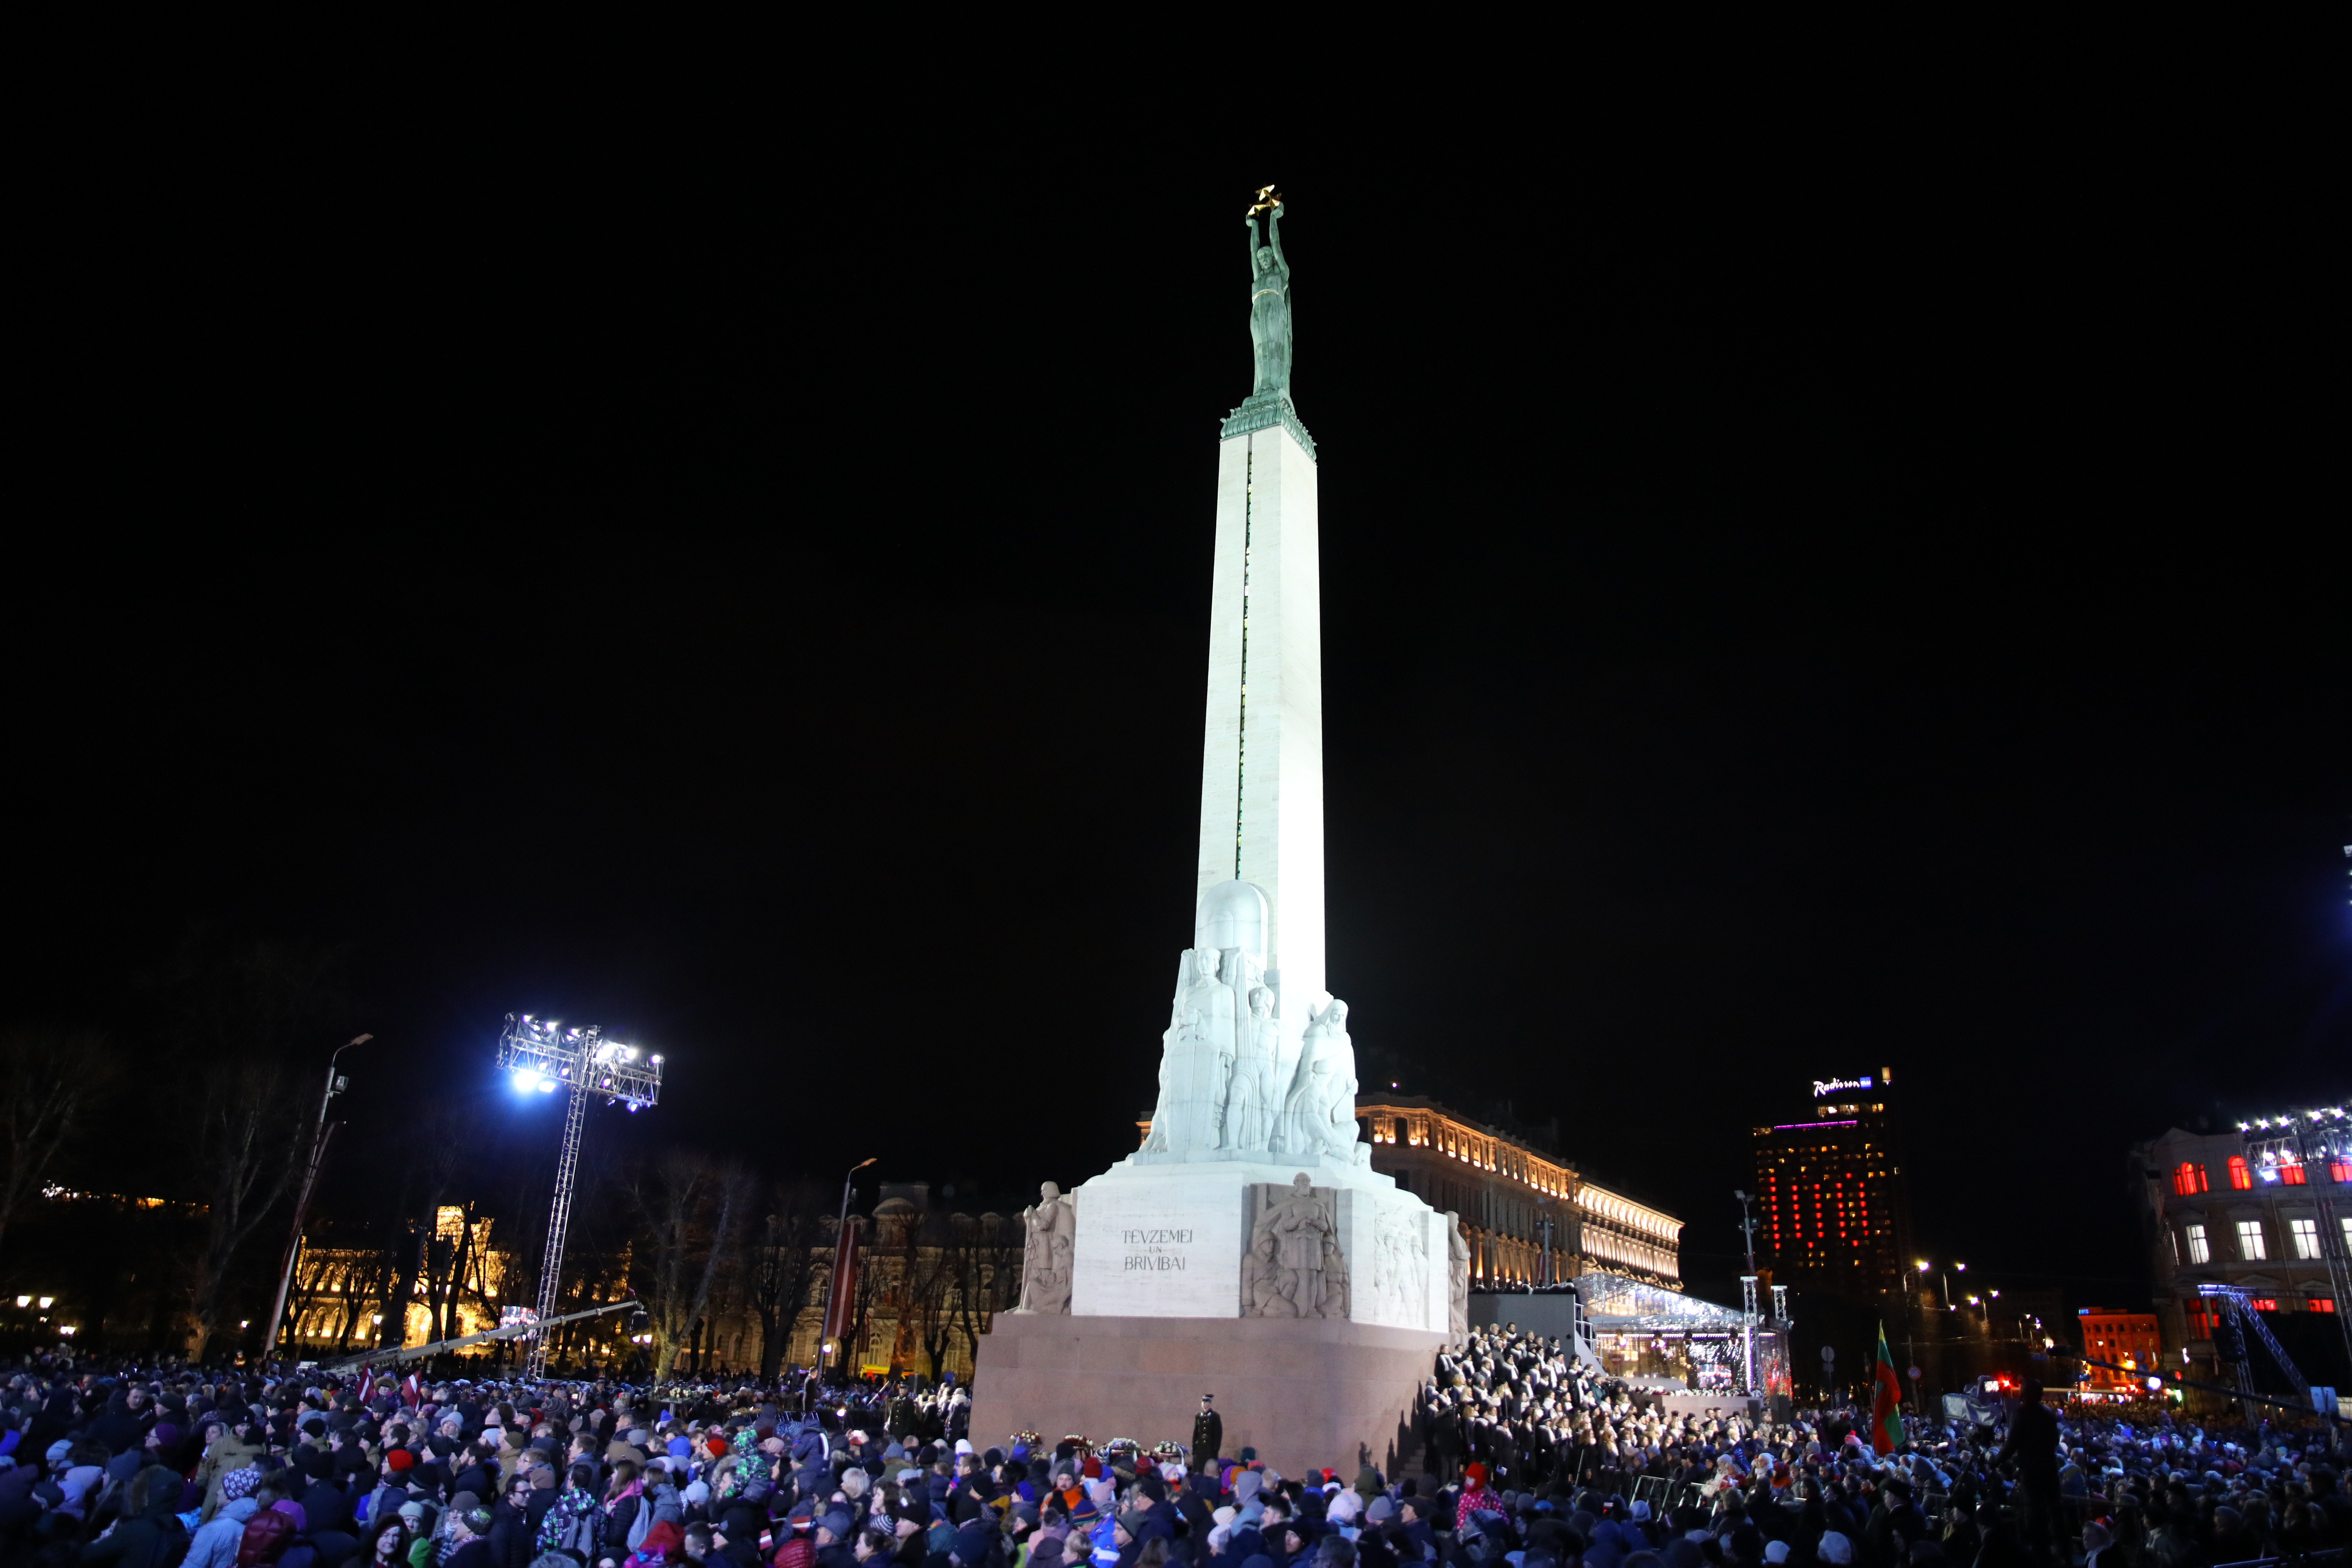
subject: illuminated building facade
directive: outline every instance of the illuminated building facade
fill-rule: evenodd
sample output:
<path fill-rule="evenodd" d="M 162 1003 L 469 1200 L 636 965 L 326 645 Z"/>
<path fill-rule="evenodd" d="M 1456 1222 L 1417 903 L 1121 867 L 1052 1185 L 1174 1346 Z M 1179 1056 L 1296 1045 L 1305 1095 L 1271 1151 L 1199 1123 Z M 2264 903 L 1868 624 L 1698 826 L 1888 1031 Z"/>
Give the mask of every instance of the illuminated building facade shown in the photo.
<path fill-rule="evenodd" d="M 1392 1093 L 1359 1095 L 1355 1110 L 1371 1142 L 1371 1165 L 1439 1210 L 1457 1213 L 1471 1247 L 1474 1289 L 1557 1282 L 1598 1270 L 1680 1290 L 1679 1235 L 1682 1221 L 1585 1179 L 1567 1162 L 1427 1099 Z M 1546 1233 L 1550 1247 L 1549 1279 L 1546 1275 Z"/>
<path fill-rule="evenodd" d="M 2352 1309 L 2352 1108 L 2337 1107 L 2214 1133 L 2175 1129 L 2132 1150 L 2130 1164 L 2141 1207 L 2167 1370 L 2200 1369 L 2208 1375 L 2221 1376 L 2213 1342 L 2214 1313 L 2200 1285 L 2224 1286 L 2244 1291 L 2253 1310 L 2285 1320 L 2320 1314 L 2318 1323 L 2273 1322 L 2273 1331 L 2300 1355 L 2318 1353 L 2341 1365 L 2352 1361 L 2352 1327 L 2331 1316 Z M 2319 1382 L 2326 1363 L 2316 1362 L 2305 1371 Z"/>
<path fill-rule="evenodd" d="M 1906 1295 L 1912 1249 L 1909 1217 L 1896 1131 L 1890 1068 L 1813 1082 L 1810 1110 L 1799 1120 L 1753 1128 L 1758 1263 L 1775 1285 L 1825 1290 L 1856 1302 L 1885 1301 Z"/>
<path fill-rule="evenodd" d="M 2077 1313 L 2085 1360 L 2110 1363 L 2127 1370 L 2094 1366 L 2088 1367 L 2088 1387 L 2096 1392 L 2144 1393 L 2143 1380 L 2158 1367 L 2162 1338 L 2157 1315 L 2099 1308 L 2084 1308 Z"/>

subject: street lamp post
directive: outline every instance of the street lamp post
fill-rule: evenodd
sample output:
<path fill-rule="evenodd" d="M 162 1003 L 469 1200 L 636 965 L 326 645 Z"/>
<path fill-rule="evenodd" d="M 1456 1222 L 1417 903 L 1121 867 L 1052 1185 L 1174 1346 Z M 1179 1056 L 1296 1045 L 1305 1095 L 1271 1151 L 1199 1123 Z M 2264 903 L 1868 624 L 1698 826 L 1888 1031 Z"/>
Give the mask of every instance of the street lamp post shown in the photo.
<path fill-rule="evenodd" d="M 325 1120 L 333 1097 L 346 1088 L 348 1080 L 337 1075 L 340 1056 L 346 1050 L 373 1040 L 373 1034 L 362 1033 L 332 1053 L 316 1121 L 310 1152 L 295 1206 L 291 1230 L 282 1260 L 279 1279 L 261 1342 L 262 1354 L 266 1361 L 277 1340 L 300 1247 L 303 1224 L 333 1126 Z"/>

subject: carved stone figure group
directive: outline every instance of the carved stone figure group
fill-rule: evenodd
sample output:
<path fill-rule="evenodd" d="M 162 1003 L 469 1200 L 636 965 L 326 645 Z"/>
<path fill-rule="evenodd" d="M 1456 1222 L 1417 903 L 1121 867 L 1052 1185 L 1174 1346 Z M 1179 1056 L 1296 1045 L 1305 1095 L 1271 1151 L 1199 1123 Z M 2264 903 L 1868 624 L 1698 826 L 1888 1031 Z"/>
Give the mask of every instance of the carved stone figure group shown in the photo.
<path fill-rule="evenodd" d="M 1349 1319 L 1349 1286 L 1347 1266 L 1339 1244 L 1335 1206 L 1330 1196 L 1317 1193 L 1307 1173 L 1294 1175 L 1288 1193 L 1267 1205 L 1252 1228 L 1241 1274 L 1241 1313 L 1245 1317 Z"/>
<path fill-rule="evenodd" d="M 1243 949 L 1199 947 L 1183 953 L 1170 1025 L 1163 1036 L 1159 1100 L 1146 1152 L 1167 1153 L 1220 1151 L 1259 1152 L 1323 1163 L 1361 1163 L 1354 1110 L 1357 1082 L 1345 1003 L 1334 999 L 1309 1021 L 1296 1049 L 1286 1044 L 1280 1023 L 1276 991 L 1253 956 Z"/>

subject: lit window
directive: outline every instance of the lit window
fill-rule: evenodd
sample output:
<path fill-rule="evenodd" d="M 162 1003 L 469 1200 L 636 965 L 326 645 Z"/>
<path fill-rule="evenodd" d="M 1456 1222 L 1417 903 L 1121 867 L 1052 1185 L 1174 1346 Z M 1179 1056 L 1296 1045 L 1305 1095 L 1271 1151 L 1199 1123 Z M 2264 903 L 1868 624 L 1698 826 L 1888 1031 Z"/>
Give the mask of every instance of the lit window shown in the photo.
<path fill-rule="evenodd" d="M 2281 1180 L 2286 1184 L 2306 1184 L 2305 1172 L 2300 1163 L 2287 1163 L 2281 1166 L 2279 1172 Z"/>
<path fill-rule="evenodd" d="M 2308 1300 L 2308 1309 L 2315 1312 L 2333 1313 L 2336 1308 L 2333 1298 L 2325 1297 L 2314 1297 Z"/>
<path fill-rule="evenodd" d="M 2250 1190 L 2253 1184 L 2252 1174 L 2245 1159 L 2242 1156 L 2230 1156 L 2228 1163 L 2230 1184 L 2234 1190 Z"/>
<path fill-rule="evenodd" d="M 2330 1161 L 2328 1168 L 2331 1180 L 2339 1184 L 2352 1184 L 2352 1159 L 2336 1159 Z"/>
<path fill-rule="evenodd" d="M 2191 1162 L 2183 1162 L 2176 1169 L 2173 1176 L 2176 1194 L 2191 1194 L 2209 1191 L 2206 1173 L 2203 1165 Z"/>
<path fill-rule="evenodd" d="M 2205 1264 L 2210 1262 L 2210 1248 L 2205 1225 L 2193 1223 L 2183 1226 L 2189 1262 L 2193 1264 Z"/>
<path fill-rule="evenodd" d="M 2242 1220 L 2235 1223 L 2241 1258 L 2249 1261 L 2267 1259 L 2265 1239 L 2259 1221 Z"/>
<path fill-rule="evenodd" d="M 2295 1257 L 2300 1259 L 2315 1258 L 2320 1257 L 2320 1250 L 2316 1219 L 2297 1218 L 2290 1220 L 2290 1230 Z"/>
<path fill-rule="evenodd" d="M 2249 1299 L 2248 1305 L 2252 1310 L 2275 1313 L 2277 1310 L 2277 1300 L 2269 1298 Z"/>

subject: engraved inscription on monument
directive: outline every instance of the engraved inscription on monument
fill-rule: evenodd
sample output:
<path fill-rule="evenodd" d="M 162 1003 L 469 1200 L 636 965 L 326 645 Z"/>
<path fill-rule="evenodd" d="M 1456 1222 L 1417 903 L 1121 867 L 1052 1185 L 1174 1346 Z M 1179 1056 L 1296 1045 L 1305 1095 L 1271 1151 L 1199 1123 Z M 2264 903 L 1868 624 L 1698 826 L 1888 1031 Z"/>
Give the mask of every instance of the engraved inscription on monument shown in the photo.
<path fill-rule="evenodd" d="M 1233 1292 L 1242 1244 L 1243 1204 L 1230 1187 L 1213 1196 L 1199 1184 L 1168 1181 L 1109 1183 L 1097 1180 L 1087 1184 L 1077 1237 L 1072 1308 L 1077 1314 L 1163 1317 L 1234 1316 Z"/>
<path fill-rule="evenodd" d="M 1131 1227 L 1120 1232 L 1120 1239 L 1126 1250 L 1122 1266 L 1126 1273 L 1183 1270 L 1188 1265 L 1187 1254 L 1195 1241 L 1194 1228 L 1188 1226 Z"/>

